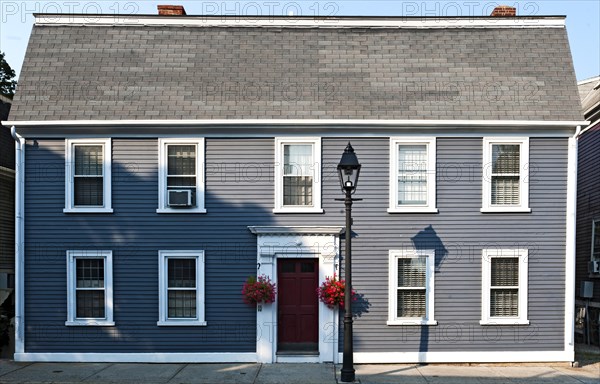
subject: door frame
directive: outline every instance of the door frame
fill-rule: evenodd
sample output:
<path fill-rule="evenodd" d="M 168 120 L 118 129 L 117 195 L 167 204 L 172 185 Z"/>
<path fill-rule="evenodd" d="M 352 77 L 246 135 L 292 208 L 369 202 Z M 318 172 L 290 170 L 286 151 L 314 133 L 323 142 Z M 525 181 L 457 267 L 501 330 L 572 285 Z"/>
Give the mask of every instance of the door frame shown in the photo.
<path fill-rule="evenodd" d="M 284 258 L 318 258 L 319 278 L 319 287 L 327 277 L 339 272 L 339 249 L 340 235 L 345 227 L 322 226 L 314 227 L 278 227 L 274 226 L 264 227 L 252 226 L 248 229 L 257 236 L 257 274 L 269 277 L 277 285 L 277 260 Z M 328 308 L 324 303 L 320 302 L 318 307 L 319 331 L 319 356 L 277 356 L 277 296 L 275 302 L 270 304 L 257 305 L 257 338 L 256 345 L 257 361 L 262 363 L 285 362 L 329 362 L 338 363 L 338 345 L 339 313 L 337 309 Z"/>

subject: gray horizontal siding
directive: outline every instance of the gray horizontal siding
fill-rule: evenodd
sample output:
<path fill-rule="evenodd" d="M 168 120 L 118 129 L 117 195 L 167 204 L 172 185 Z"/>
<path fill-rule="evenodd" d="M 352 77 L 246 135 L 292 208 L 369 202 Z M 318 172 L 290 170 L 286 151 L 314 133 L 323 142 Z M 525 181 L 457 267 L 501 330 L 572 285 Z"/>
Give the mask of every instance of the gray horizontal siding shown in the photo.
<path fill-rule="evenodd" d="M 254 309 L 242 303 L 240 292 L 242 283 L 256 269 L 256 238 L 245 228 L 249 225 L 343 225 L 343 203 L 333 200 L 341 197 L 335 167 L 348 139 L 323 138 L 323 214 L 273 214 L 273 139 L 206 139 L 206 205 L 207 215 L 156 215 L 158 180 L 156 139 L 113 139 L 113 214 L 64 215 L 64 140 L 29 140 L 27 149 L 26 212 L 26 285 L 27 351 L 210 352 L 214 351 L 255 351 L 256 324 Z M 564 292 L 566 139 L 532 138 L 530 162 L 534 167 L 530 195 L 532 214 L 481 214 L 481 138 L 438 138 L 438 214 L 387 214 L 389 147 L 387 138 L 352 138 L 352 143 L 363 167 L 356 197 L 365 199 L 354 206 L 356 237 L 353 243 L 354 286 L 369 304 L 361 304 L 365 309 L 355 321 L 356 351 L 413 351 L 421 347 L 431 351 L 464 350 L 560 350 L 564 343 Z M 387 314 L 388 250 L 412 246 L 411 238 L 430 226 L 438 237 L 424 244 L 438 250 L 436 281 L 436 327 L 429 327 L 426 346 L 420 328 L 386 327 Z M 523 247 L 530 248 L 529 327 L 479 327 L 481 291 L 481 248 L 496 247 Z M 66 279 L 65 253 L 66 249 L 111 249 L 114 256 L 115 328 L 65 328 L 66 313 Z M 162 249 L 204 249 L 206 253 L 206 327 L 165 328 L 156 326 L 158 315 L 158 250 Z M 453 339 L 452 332 L 464 332 Z"/>
<path fill-rule="evenodd" d="M 577 257 L 576 278 L 576 295 L 579 296 L 579 288 L 582 281 L 590 281 L 594 282 L 594 301 L 600 302 L 600 275 L 590 275 L 588 272 L 588 264 L 591 259 L 592 237 L 592 220 L 600 220 L 600 172 L 598 171 L 600 162 L 600 125 L 598 125 L 580 137 L 578 145 L 578 181 L 577 204 L 577 229 L 576 252 Z"/>
<path fill-rule="evenodd" d="M 15 240 L 14 234 L 15 226 L 15 212 L 14 199 L 15 185 L 14 174 L 0 170 L 0 270 L 9 271 L 14 271 L 14 262 Z"/>

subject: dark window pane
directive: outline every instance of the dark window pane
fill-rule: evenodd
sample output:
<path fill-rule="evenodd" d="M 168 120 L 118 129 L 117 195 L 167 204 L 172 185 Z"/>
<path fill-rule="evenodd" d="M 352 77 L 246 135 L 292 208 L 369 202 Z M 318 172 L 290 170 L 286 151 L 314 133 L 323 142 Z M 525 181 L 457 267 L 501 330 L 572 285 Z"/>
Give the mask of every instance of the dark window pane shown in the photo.
<path fill-rule="evenodd" d="M 513 316 L 518 316 L 518 289 L 491 289 L 490 306 L 490 315 L 494 317 Z"/>
<path fill-rule="evenodd" d="M 96 259 L 78 258 L 76 261 L 76 288 L 104 288 L 104 259 Z"/>
<path fill-rule="evenodd" d="M 491 259 L 491 286 L 518 286 L 518 277 L 519 259 L 518 257 L 510 258 L 501 258 L 495 257 Z"/>
<path fill-rule="evenodd" d="M 76 177 L 74 179 L 74 206 L 103 206 L 103 177 Z"/>
<path fill-rule="evenodd" d="M 520 146 L 512 144 L 496 144 L 492 146 L 492 173 L 501 173 L 505 174 L 507 173 L 518 174 L 520 167 Z"/>
<path fill-rule="evenodd" d="M 421 287 L 425 288 L 426 284 L 426 257 L 417 257 L 413 258 L 398 258 L 398 287 Z"/>
<path fill-rule="evenodd" d="M 168 152 L 167 167 L 168 175 L 196 175 L 196 145 L 167 145 L 167 154 Z"/>
<path fill-rule="evenodd" d="M 426 315 L 426 291 L 424 290 L 398 290 L 397 305 L 397 317 L 420 317 L 424 318 Z"/>
<path fill-rule="evenodd" d="M 103 167 L 103 147 L 100 145 L 97 146 L 77 145 L 74 147 L 75 157 L 75 175 L 98 176 L 103 175 L 102 165 Z"/>
<path fill-rule="evenodd" d="M 104 290 L 76 290 L 76 318 L 105 318 L 105 294 Z"/>
<path fill-rule="evenodd" d="M 291 273 L 295 272 L 295 263 L 282 263 L 281 268 L 282 273 Z"/>
<path fill-rule="evenodd" d="M 599 260 L 600 262 L 600 220 L 594 222 L 594 239 L 592 239 L 593 254 L 592 256 L 595 260 Z"/>
<path fill-rule="evenodd" d="M 315 271 L 315 264 L 313 263 L 302 263 L 301 266 L 301 272 L 306 273 L 311 273 Z"/>
<path fill-rule="evenodd" d="M 168 290 L 168 318 L 196 318 L 196 290 Z"/>
<path fill-rule="evenodd" d="M 168 258 L 168 288 L 184 288 L 186 287 L 191 288 L 196 287 L 196 259 L 188 259 Z"/>
<path fill-rule="evenodd" d="M 312 206 L 312 194 L 313 178 L 310 176 L 284 176 L 284 182 L 283 189 L 284 195 L 283 204 L 289 206 Z"/>

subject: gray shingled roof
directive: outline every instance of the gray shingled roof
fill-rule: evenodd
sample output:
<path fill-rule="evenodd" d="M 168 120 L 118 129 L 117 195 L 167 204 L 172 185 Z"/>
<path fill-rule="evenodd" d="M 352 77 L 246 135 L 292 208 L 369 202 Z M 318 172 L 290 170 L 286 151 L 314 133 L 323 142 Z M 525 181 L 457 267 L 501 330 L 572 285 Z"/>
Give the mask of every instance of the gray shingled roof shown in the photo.
<path fill-rule="evenodd" d="M 582 113 L 586 116 L 594 114 L 595 110 L 599 108 L 600 102 L 600 77 L 596 77 L 587 81 L 583 81 L 579 83 L 578 88 L 581 100 L 582 108 Z"/>
<path fill-rule="evenodd" d="M 397 29 L 165 27 L 137 26 L 34 26 L 11 113 L 13 121 L 38 120 L 215 119 L 397 119 L 582 120 L 580 102 L 566 32 L 563 28 L 501 28 Z"/>

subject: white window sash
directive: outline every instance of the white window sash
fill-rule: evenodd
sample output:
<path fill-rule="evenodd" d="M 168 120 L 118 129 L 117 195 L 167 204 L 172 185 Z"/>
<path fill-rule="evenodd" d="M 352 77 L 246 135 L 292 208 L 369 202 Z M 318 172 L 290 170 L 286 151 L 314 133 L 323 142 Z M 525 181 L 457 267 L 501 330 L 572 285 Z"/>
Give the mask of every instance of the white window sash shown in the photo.
<path fill-rule="evenodd" d="M 64 325 L 71 326 L 114 326 L 113 313 L 113 284 L 112 251 L 102 250 L 69 250 L 67 253 L 67 320 Z M 76 318 L 76 294 L 79 289 L 76 286 L 76 259 L 93 259 L 102 259 L 104 263 L 104 282 L 105 302 L 105 318 Z"/>
<path fill-rule="evenodd" d="M 159 326 L 206 326 L 205 315 L 205 260 L 204 251 L 200 250 L 174 250 L 172 251 L 164 250 L 159 252 L 159 318 L 157 324 Z M 196 265 L 196 283 L 195 288 L 191 288 L 176 289 L 168 287 L 168 259 L 195 259 Z M 196 290 L 196 318 L 168 318 L 168 292 L 171 290 Z"/>
<path fill-rule="evenodd" d="M 480 211 L 484 213 L 521 212 L 526 213 L 531 212 L 529 205 L 529 137 L 483 137 L 482 174 L 482 207 Z M 493 173 L 492 150 L 493 145 L 519 145 L 519 173 Z M 492 204 L 492 177 L 506 177 L 508 176 L 519 177 L 519 202 L 516 204 Z"/>
<path fill-rule="evenodd" d="M 112 168 L 112 142 L 110 138 L 99 138 L 95 139 L 65 139 L 65 204 L 64 213 L 113 213 L 112 204 L 111 188 L 112 180 L 111 174 Z M 87 176 L 85 175 L 75 175 L 75 146 L 102 146 L 103 150 L 103 156 L 102 175 Z M 74 182 L 76 178 L 93 177 L 102 177 L 103 181 L 103 206 L 75 206 L 75 193 Z"/>
<path fill-rule="evenodd" d="M 204 138 L 159 138 L 158 142 L 159 150 L 159 163 L 158 167 L 159 173 L 158 207 L 156 213 L 206 213 L 205 204 L 205 171 L 204 167 L 205 157 L 205 143 Z M 185 208 L 172 208 L 167 205 L 167 189 L 169 177 L 195 177 L 196 179 L 196 195 L 196 206 Z M 168 152 L 167 145 L 196 145 L 196 175 L 168 175 Z M 190 187 L 181 187 L 185 189 Z"/>
<path fill-rule="evenodd" d="M 437 213 L 436 200 L 436 137 L 391 137 L 390 140 L 389 190 L 389 206 L 387 211 L 390 213 Z M 399 184 L 399 178 L 400 174 L 399 165 L 399 147 L 404 145 L 408 146 L 419 145 L 424 145 L 427 151 L 426 156 L 427 165 L 425 174 L 426 191 L 426 204 L 398 204 Z"/>
<path fill-rule="evenodd" d="M 274 213 L 322 213 L 321 200 L 321 138 L 317 137 L 279 137 L 275 139 L 275 156 L 274 173 L 275 183 Z M 308 206 L 294 205 L 284 205 L 284 177 L 298 177 L 300 176 L 312 176 L 312 205 Z M 284 145 L 312 145 L 312 157 L 311 174 L 304 175 L 305 169 L 300 170 L 301 175 L 291 175 L 285 174 L 284 169 L 285 160 L 284 157 Z"/>
<path fill-rule="evenodd" d="M 435 250 L 389 250 L 389 260 L 388 269 L 389 273 L 388 308 L 388 318 L 387 325 L 393 326 L 398 325 L 410 326 L 417 325 L 438 325 L 437 321 L 434 319 L 435 309 Z M 416 258 L 418 257 L 426 257 L 426 280 L 425 287 L 398 287 L 398 260 L 405 258 Z M 426 294 L 426 314 L 425 318 L 415 317 L 397 317 L 397 295 L 399 290 L 412 290 L 425 290 Z"/>
<path fill-rule="evenodd" d="M 528 249 L 482 249 L 482 306 L 480 325 L 529 325 L 528 314 Z M 501 286 L 497 287 L 491 285 L 491 262 L 492 258 L 515 258 L 518 257 L 518 286 Z M 490 310 L 492 289 L 518 289 L 518 316 L 491 316 Z"/>

